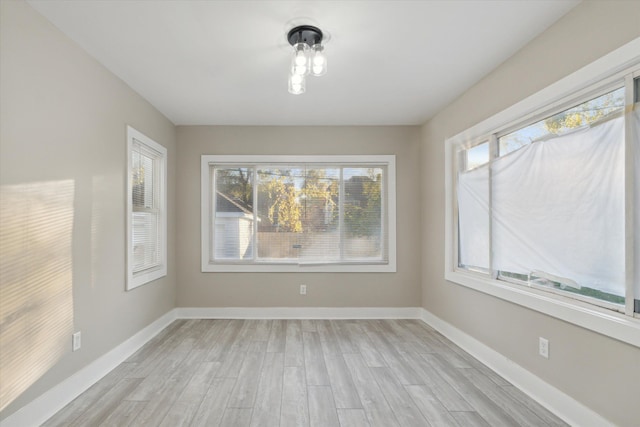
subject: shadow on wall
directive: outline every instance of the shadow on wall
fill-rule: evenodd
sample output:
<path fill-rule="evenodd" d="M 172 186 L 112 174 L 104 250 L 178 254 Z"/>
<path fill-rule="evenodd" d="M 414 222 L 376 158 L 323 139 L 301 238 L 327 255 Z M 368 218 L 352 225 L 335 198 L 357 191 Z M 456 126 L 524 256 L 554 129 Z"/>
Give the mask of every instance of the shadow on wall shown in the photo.
<path fill-rule="evenodd" d="M 54 365 L 71 347 L 71 336 L 73 332 L 72 253 L 72 237 L 74 209 L 74 180 L 63 180 L 15 185 L 5 185 L 0 188 L 0 404 L 2 410 Z"/>

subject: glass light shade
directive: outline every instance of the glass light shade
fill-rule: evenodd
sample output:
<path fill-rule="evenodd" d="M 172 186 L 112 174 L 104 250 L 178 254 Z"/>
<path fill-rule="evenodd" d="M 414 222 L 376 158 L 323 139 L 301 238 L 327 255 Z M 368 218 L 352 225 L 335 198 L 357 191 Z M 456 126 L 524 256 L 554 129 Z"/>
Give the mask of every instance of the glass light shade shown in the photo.
<path fill-rule="evenodd" d="M 327 73 L 327 60 L 324 54 L 324 47 L 320 44 L 314 44 L 311 49 L 311 74 L 315 76 L 321 76 Z"/>
<path fill-rule="evenodd" d="M 288 89 L 289 93 L 296 95 L 304 93 L 306 89 L 306 83 L 304 75 L 296 74 L 290 74 L 288 81 Z"/>
<path fill-rule="evenodd" d="M 305 75 L 309 74 L 310 66 L 310 47 L 305 43 L 298 43 L 293 46 L 294 48 L 294 55 L 292 61 L 292 69 L 291 67 L 292 74 Z"/>

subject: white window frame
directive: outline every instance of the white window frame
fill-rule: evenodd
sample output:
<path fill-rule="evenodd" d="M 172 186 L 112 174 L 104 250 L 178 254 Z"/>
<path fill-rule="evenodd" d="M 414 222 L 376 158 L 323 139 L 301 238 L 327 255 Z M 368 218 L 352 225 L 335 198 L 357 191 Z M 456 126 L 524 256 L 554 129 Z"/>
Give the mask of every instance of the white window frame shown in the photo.
<path fill-rule="evenodd" d="M 488 140 L 516 125 L 533 121 L 544 110 L 552 110 L 562 106 L 570 99 L 576 99 L 594 90 L 594 85 L 605 87 L 628 76 L 630 70 L 640 64 L 640 37 L 601 58 L 505 110 L 446 140 L 445 147 L 445 279 L 455 283 L 537 311 L 633 345 L 640 348 L 640 319 L 629 310 L 633 302 L 628 299 L 633 285 L 633 267 L 627 267 L 627 302 L 624 314 L 567 296 L 492 278 L 488 275 L 462 269 L 457 266 L 457 206 L 455 189 L 456 183 L 456 156 L 460 148 L 474 146 L 469 141 L 479 142 Z M 628 181 L 633 179 L 633 168 L 627 167 L 627 211 L 634 205 Z M 626 242 L 626 261 L 633 260 L 633 242 Z M 633 236 L 632 215 L 627 214 L 627 236 Z M 633 155 L 633 148 L 627 137 L 627 166 Z"/>
<path fill-rule="evenodd" d="M 201 272 L 388 272 L 396 272 L 396 182 L 395 155 L 320 155 L 300 156 L 278 155 L 201 155 Z M 387 246 L 388 263 L 357 263 L 299 264 L 263 263 L 212 262 L 212 242 L 214 230 L 212 218 L 213 192 L 210 166 L 262 164 L 266 165 L 283 164 L 290 165 L 303 164 L 322 165 L 332 166 L 338 164 L 348 164 L 356 167 L 360 165 L 364 166 L 381 165 L 386 167 L 386 186 L 387 206 L 383 220 L 383 227 L 387 227 L 388 242 Z"/>
<path fill-rule="evenodd" d="M 167 275 L 167 149 L 131 126 L 127 126 L 127 167 L 126 171 L 127 177 L 127 218 L 126 222 L 127 260 L 126 290 L 128 291 Z M 155 154 L 154 162 L 157 167 L 157 173 L 159 217 L 158 235 L 160 252 L 160 264 L 150 269 L 137 272 L 133 272 L 133 204 L 132 200 L 133 184 L 131 171 L 132 167 L 132 152 L 134 143 L 138 143 L 150 152 Z"/>

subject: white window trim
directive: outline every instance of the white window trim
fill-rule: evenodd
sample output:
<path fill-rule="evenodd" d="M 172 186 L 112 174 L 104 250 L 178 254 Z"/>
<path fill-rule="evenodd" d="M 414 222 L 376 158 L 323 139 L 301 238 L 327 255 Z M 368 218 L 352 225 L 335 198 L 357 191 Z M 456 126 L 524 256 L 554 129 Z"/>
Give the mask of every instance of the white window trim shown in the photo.
<path fill-rule="evenodd" d="M 395 155 L 321 155 L 299 156 L 277 155 L 201 155 L 201 262 L 202 272 L 360 272 L 364 273 L 379 272 L 396 272 L 396 182 Z M 210 242 L 213 231 L 210 209 L 212 205 L 211 195 L 210 164 L 220 165 L 229 164 L 235 165 L 253 163 L 292 164 L 303 163 L 318 165 L 326 164 L 331 165 L 339 163 L 356 165 L 361 164 L 372 165 L 379 164 L 387 166 L 387 183 L 388 195 L 387 200 L 386 221 L 384 225 L 388 227 L 388 263 L 382 264 L 351 263 L 339 264 L 267 264 L 211 263 Z"/>
<path fill-rule="evenodd" d="M 560 295 L 489 278 L 472 272 L 457 269 L 455 265 L 455 229 L 457 222 L 455 211 L 455 162 L 456 148 L 473 139 L 477 139 L 509 126 L 510 123 L 533 117 L 542 106 L 551 108 L 562 103 L 563 99 L 570 95 L 579 95 L 588 87 L 598 82 L 606 84 L 608 80 L 621 79 L 620 72 L 640 62 L 640 37 L 628 43 L 601 58 L 505 110 L 450 138 L 445 141 L 445 279 L 450 281 L 585 328 L 640 348 L 640 319 Z"/>
<path fill-rule="evenodd" d="M 131 126 L 127 126 L 127 167 L 126 171 L 127 177 L 127 216 L 126 223 L 127 259 L 126 290 L 128 291 L 167 275 L 167 149 Z M 133 272 L 133 246 L 132 225 L 133 213 L 132 194 L 133 186 L 131 173 L 132 161 L 132 152 L 134 141 L 157 153 L 160 166 L 159 175 L 159 198 L 160 212 L 159 217 L 160 261 L 160 265 L 154 268 L 136 273 Z"/>

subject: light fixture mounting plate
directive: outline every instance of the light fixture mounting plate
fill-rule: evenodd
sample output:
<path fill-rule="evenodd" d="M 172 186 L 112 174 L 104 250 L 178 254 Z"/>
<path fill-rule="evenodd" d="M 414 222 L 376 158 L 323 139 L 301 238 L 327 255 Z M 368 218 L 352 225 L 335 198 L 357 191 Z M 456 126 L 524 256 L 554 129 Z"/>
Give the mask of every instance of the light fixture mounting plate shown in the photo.
<path fill-rule="evenodd" d="M 288 32 L 287 39 L 289 43 L 293 46 L 298 43 L 305 43 L 309 46 L 313 46 L 315 44 L 320 44 L 323 39 L 323 35 L 322 31 L 318 28 L 314 26 L 308 25 L 302 25 L 293 28 Z"/>

